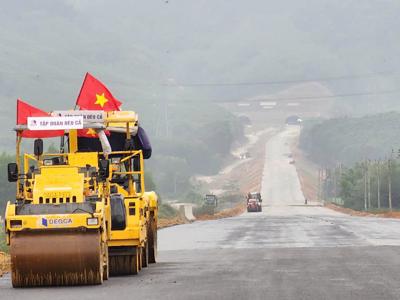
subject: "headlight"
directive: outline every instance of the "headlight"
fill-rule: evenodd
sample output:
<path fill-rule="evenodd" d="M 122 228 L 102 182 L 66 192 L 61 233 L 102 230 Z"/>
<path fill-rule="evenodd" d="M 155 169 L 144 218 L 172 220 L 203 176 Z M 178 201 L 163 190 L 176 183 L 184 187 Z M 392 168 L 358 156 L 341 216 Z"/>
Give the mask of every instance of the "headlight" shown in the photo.
<path fill-rule="evenodd" d="M 43 165 L 46 166 L 52 166 L 53 164 L 53 160 L 51 159 L 44 159 L 43 161 Z"/>
<path fill-rule="evenodd" d="M 98 218 L 87 218 L 87 225 L 91 226 L 98 225 Z"/>
<path fill-rule="evenodd" d="M 10 227 L 13 228 L 22 228 L 22 220 L 10 220 Z"/>

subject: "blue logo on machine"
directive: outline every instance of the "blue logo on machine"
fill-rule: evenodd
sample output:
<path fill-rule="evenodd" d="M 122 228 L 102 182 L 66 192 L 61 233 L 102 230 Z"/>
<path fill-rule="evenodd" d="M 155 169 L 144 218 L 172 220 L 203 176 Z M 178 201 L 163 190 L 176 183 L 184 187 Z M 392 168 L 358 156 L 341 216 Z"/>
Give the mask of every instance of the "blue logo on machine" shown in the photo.
<path fill-rule="evenodd" d="M 73 222 L 71 218 L 67 217 L 40 217 L 42 218 L 38 219 L 38 224 L 40 224 L 42 226 L 46 227 L 51 226 L 49 227 L 59 226 L 63 227 L 64 226 L 68 226 L 73 224 Z"/>

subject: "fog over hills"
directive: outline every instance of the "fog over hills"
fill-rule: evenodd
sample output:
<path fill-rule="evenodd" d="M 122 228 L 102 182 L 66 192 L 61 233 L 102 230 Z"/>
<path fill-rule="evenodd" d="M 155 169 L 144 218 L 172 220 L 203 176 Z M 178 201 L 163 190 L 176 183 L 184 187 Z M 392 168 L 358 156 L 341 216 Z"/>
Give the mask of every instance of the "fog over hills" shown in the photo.
<path fill-rule="evenodd" d="M 102 80 L 128 108 L 163 101 L 194 101 L 235 100 L 273 93 L 291 86 L 291 84 L 265 85 L 251 85 L 255 82 L 320 79 L 342 76 L 357 76 L 350 79 L 320 81 L 335 93 L 395 91 L 400 80 L 400 41 L 395 31 L 400 25 L 398 14 L 400 2 L 393 0 L 360 2 L 355 0 L 331 1 L 326 0 L 246 1 L 200 0 L 192 1 L 182 0 L 118 1 L 61 0 L 23 1 L 3 1 L 0 10 L 0 100 L 3 105 L 0 124 L 10 127 L 14 121 L 15 99 L 19 97 L 46 109 L 65 109 L 73 106 L 85 72 L 89 71 Z M 398 93 L 338 99 L 338 102 L 353 103 L 360 113 L 397 108 Z M 213 86 L 183 86 L 195 83 L 251 83 L 243 85 Z M 143 109 L 144 119 L 152 113 L 151 109 Z"/>

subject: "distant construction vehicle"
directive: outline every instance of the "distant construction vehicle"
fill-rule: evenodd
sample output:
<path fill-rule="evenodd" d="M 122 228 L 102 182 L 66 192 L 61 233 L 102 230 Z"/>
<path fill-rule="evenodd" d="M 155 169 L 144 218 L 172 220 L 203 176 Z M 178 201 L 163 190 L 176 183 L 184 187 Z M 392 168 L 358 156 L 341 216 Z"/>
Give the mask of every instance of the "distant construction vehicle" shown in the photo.
<path fill-rule="evenodd" d="M 97 111 L 58 112 L 53 116 L 38 118 L 28 118 L 27 125 L 17 125 L 16 163 L 8 163 L 8 181 L 17 183 L 16 199 L 7 203 L 5 218 L 7 244 L 10 245 L 12 286 L 19 287 L 100 284 L 111 275 L 136 274 L 150 263 L 156 263 L 158 206 L 156 193 L 145 191 L 143 159 L 149 156 L 140 146 L 140 134 L 145 135 L 144 131 L 139 127 L 137 113 L 128 111 L 113 111 L 109 112 Z M 21 162 L 20 149 L 24 130 L 34 132 L 36 124 L 53 124 L 57 130 L 64 130 L 59 153 L 43 153 L 43 139 L 35 139 L 33 154 L 24 153 Z M 80 137 L 74 124 L 81 124 L 80 130 L 97 135 L 98 138 Z"/>
<path fill-rule="evenodd" d="M 204 204 L 208 206 L 210 206 L 217 207 L 218 205 L 218 199 L 216 195 L 212 194 L 207 194 L 206 196 L 205 194 L 204 200 Z"/>
<path fill-rule="evenodd" d="M 290 115 L 292 116 L 287 117 L 285 122 L 286 122 L 287 125 L 301 125 L 302 121 L 302 120 L 299 116 L 295 115 Z"/>
<path fill-rule="evenodd" d="M 251 192 L 246 195 L 247 208 L 247 212 L 261 212 L 262 210 L 262 201 L 261 194 L 258 192 Z"/>

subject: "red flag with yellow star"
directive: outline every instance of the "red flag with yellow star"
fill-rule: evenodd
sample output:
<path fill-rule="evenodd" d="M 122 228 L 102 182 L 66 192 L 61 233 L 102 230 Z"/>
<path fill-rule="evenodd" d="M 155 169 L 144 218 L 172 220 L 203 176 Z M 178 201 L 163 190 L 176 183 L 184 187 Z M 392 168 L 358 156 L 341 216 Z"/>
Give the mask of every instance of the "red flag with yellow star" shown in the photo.
<path fill-rule="evenodd" d="M 27 123 L 28 117 L 49 117 L 50 114 L 35 107 L 21 100 L 22 99 L 17 99 L 17 125 L 26 125 Z M 64 130 L 42 130 L 36 131 L 24 130 L 19 133 L 22 137 L 29 138 L 46 138 L 64 136 Z"/>
<path fill-rule="evenodd" d="M 118 111 L 122 103 L 116 99 L 102 82 L 101 82 L 89 73 L 86 73 L 80 92 L 77 99 L 76 103 L 80 108 L 80 110 L 95 110 L 114 111 Z M 94 129 L 84 129 L 82 130 L 78 130 L 78 136 L 81 137 L 97 138 L 98 136 Z M 108 132 L 105 133 L 109 134 Z"/>
<path fill-rule="evenodd" d="M 77 99 L 76 103 L 80 108 L 82 110 L 95 110 L 114 111 L 118 111 L 122 103 L 115 98 L 103 83 L 87 72 Z"/>

